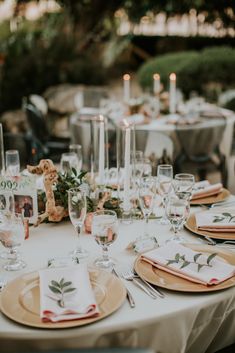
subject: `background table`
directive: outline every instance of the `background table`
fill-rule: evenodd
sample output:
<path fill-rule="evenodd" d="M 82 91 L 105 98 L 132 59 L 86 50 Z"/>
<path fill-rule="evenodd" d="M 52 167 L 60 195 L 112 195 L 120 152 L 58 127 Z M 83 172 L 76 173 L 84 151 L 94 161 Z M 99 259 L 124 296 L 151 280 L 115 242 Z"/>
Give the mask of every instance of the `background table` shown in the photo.
<path fill-rule="evenodd" d="M 125 283 L 131 291 L 136 301 L 136 309 L 131 309 L 126 300 L 122 307 L 110 316 L 93 324 L 76 328 L 57 330 L 44 330 L 32 328 L 17 324 L 0 314 L 0 343 L 1 351 L 14 352 L 27 352 L 35 350 L 86 347 L 152 347 L 156 352 L 167 353 L 177 353 L 182 352 L 195 353 L 214 352 L 235 342 L 234 326 L 235 318 L 235 287 L 222 291 L 206 294 L 198 294 L 180 293 L 164 290 L 165 298 L 153 300 L 132 283 L 126 281 Z M 19 272 L 3 273 L 10 279 L 27 272 L 33 271 L 46 266 L 47 258 L 66 255 L 76 244 L 76 237 L 75 232 L 70 222 L 63 222 L 59 224 L 43 224 L 36 228 L 31 228 L 29 238 L 22 247 L 23 257 L 29 266 L 24 270 Z M 111 255 L 116 258 L 119 263 L 132 263 L 136 256 L 125 250 L 130 241 L 142 234 L 143 221 L 136 221 L 129 225 L 121 224 L 117 240 L 110 248 Z M 156 235 L 161 244 L 173 234 L 167 226 L 159 225 L 156 220 L 151 220 L 149 229 L 152 235 Z M 101 249 L 94 240 L 91 235 L 82 235 L 82 245 L 90 251 L 89 263 L 101 253 Z M 197 237 L 184 230 L 183 233 L 186 239 L 194 243 L 202 243 Z M 193 210 L 199 209 L 195 206 Z"/>

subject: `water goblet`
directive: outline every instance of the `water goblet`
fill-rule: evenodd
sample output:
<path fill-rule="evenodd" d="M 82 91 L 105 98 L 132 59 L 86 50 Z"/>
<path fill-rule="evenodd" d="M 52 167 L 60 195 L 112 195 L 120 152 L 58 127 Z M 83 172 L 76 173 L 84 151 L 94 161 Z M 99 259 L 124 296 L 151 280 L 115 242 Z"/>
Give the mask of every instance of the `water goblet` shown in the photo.
<path fill-rule="evenodd" d="M 11 176 L 15 176 L 19 175 L 20 171 L 20 164 L 19 151 L 17 150 L 7 150 L 5 154 L 6 156 L 6 175 Z"/>
<path fill-rule="evenodd" d="M 98 267 L 106 269 L 112 269 L 115 264 L 115 261 L 109 257 L 108 253 L 108 249 L 111 244 L 116 240 L 118 231 L 118 223 L 117 216 L 116 212 L 109 210 L 102 210 L 94 213 L 92 223 L 92 234 L 98 244 L 102 246 L 102 250 L 103 254 L 101 258 L 96 259 L 94 263 Z"/>
<path fill-rule="evenodd" d="M 4 264 L 3 268 L 7 271 L 15 271 L 23 269 L 27 265 L 24 261 L 19 258 L 19 254 L 17 250 L 18 247 L 21 246 L 25 238 L 25 234 L 24 227 L 23 218 L 21 214 L 15 214 L 11 213 L 5 217 L 4 221 L 1 222 L 0 227 L 0 240 L 3 246 L 9 249 L 9 254 L 7 257 L 8 261 Z"/>
<path fill-rule="evenodd" d="M 170 193 L 173 176 L 173 169 L 172 165 L 162 164 L 163 165 L 158 165 L 157 171 L 158 187 L 158 191 L 159 193 L 162 197 L 162 201 L 164 209 L 165 210 L 165 207 L 168 195 Z M 163 224 L 168 224 L 168 222 L 165 211 L 164 211 L 163 217 L 161 219 L 160 223 Z"/>
<path fill-rule="evenodd" d="M 78 188 L 73 188 L 68 190 L 68 205 L 69 215 L 71 222 L 75 229 L 79 237 L 82 232 L 82 230 L 86 216 L 87 212 L 87 202 L 86 193 Z M 80 246 L 79 242 L 77 246 L 71 253 L 72 257 L 76 257 L 76 258 L 80 259 L 84 258 L 88 256 L 88 252 Z"/>
<path fill-rule="evenodd" d="M 188 200 L 184 199 L 181 199 L 175 196 L 171 196 L 167 199 L 166 208 L 166 215 L 171 224 L 173 228 L 174 233 L 174 237 L 171 239 L 166 241 L 168 242 L 172 242 L 170 241 L 181 243 L 181 242 L 185 242 L 185 239 L 181 236 L 179 236 L 179 232 L 185 220 L 185 218 L 187 214 Z"/>
<path fill-rule="evenodd" d="M 73 168 L 77 170 L 79 165 L 78 157 L 77 156 L 75 152 L 66 152 L 68 153 L 64 153 L 61 155 L 60 166 L 61 171 L 64 173 L 70 172 L 72 169 Z"/>
<path fill-rule="evenodd" d="M 77 157 L 78 163 L 76 168 L 78 172 L 80 172 L 82 168 L 83 159 L 82 152 L 82 146 L 78 144 L 70 144 L 69 146 L 69 150 L 70 152 L 74 152 L 75 153 Z"/>

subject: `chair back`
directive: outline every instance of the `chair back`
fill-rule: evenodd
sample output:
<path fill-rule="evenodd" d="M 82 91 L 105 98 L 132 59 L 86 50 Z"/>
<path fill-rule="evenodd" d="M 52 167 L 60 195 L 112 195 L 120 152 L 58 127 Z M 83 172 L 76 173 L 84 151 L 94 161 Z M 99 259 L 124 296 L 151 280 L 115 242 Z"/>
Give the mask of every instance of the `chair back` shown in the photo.
<path fill-rule="evenodd" d="M 48 141 L 49 135 L 49 134 L 45 119 L 41 111 L 38 109 L 32 104 L 28 103 L 29 104 L 25 104 L 24 108 L 26 113 L 27 119 L 32 135 L 41 142 L 44 143 Z"/>

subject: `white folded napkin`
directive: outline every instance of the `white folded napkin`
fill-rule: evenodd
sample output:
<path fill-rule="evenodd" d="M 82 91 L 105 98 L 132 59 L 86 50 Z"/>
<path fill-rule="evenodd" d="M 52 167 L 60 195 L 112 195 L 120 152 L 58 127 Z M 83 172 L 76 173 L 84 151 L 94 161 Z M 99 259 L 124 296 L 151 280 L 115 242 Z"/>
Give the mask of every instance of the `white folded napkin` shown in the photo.
<path fill-rule="evenodd" d="M 69 320 L 80 319 L 98 315 L 99 312 L 95 297 L 90 283 L 88 270 L 86 265 L 81 264 L 71 267 L 47 269 L 39 271 L 40 283 L 40 316 L 43 321 L 50 321 L 55 322 Z"/>
<path fill-rule="evenodd" d="M 218 194 L 222 190 L 223 186 L 221 183 L 212 184 L 208 183 L 210 182 L 206 180 L 204 181 L 203 181 L 195 183 L 193 190 L 192 196 L 192 200 L 198 199 L 202 198 L 207 197 Z"/>
<path fill-rule="evenodd" d="M 195 217 L 196 221 L 197 229 L 202 230 L 217 232 L 231 232 L 235 233 L 235 208 L 228 208 L 224 209 L 220 208 L 216 210 L 211 210 L 199 212 L 195 213 Z"/>
<path fill-rule="evenodd" d="M 193 282 L 208 285 L 218 284 L 235 275 L 235 267 L 222 261 L 218 256 L 214 256 L 210 261 L 209 255 L 202 254 L 180 244 L 174 243 L 169 243 L 166 245 L 142 254 L 142 259 L 150 263 L 154 266 L 160 269 Z M 209 263 L 210 267 L 205 265 Z"/>

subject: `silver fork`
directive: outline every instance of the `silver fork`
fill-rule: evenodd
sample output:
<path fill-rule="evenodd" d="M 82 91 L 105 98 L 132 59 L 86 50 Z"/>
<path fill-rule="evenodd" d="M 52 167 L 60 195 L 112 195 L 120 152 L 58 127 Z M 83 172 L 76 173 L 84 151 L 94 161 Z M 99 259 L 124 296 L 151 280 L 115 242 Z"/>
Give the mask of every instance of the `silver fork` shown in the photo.
<path fill-rule="evenodd" d="M 137 285 L 140 288 L 148 295 L 153 299 L 155 299 L 158 297 L 152 292 L 143 284 L 137 278 L 133 276 L 132 272 L 128 270 L 124 271 L 122 271 L 121 276 L 125 279 L 129 281 L 133 281 L 133 283 Z"/>
<path fill-rule="evenodd" d="M 221 248 L 224 244 L 225 248 L 227 245 L 227 247 L 231 246 L 229 247 L 234 247 L 235 250 L 235 241 L 231 240 L 232 241 L 228 240 L 224 241 L 220 243 L 218 243 L 213 239 L 207 236 L 204 236 L 204 237 L 207 241 L 209 245 L 216 246 L 221 246 Z"/>
<path fill-rule="evenodd" d="M 138 278 L 147 286 L 150 290 L 151 291 L 157 296 L 161 298 L 164 298 L 165 296 L 159 289 L 152 285 L 148 282 L 138 275 L 134 268 L 132 269 L 130 269 L 131 274 L 132 272 L 133 277 Z"/>

